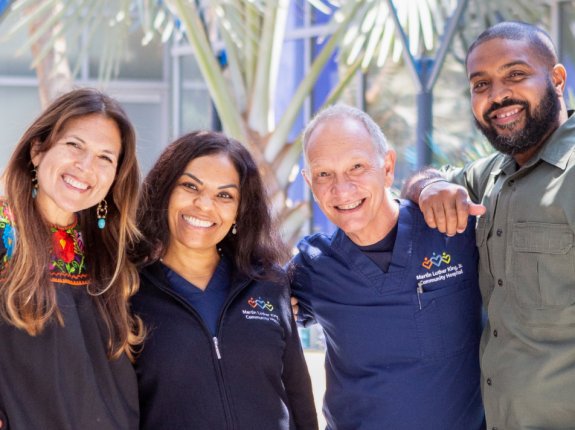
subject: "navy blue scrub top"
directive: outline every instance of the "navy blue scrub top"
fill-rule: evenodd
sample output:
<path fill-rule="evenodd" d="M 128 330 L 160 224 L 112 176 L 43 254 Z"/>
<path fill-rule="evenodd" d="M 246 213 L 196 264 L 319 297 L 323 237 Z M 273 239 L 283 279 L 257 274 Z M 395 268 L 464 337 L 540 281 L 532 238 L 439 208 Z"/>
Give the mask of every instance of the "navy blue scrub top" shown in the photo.
<path fill-rule="evenodd" d="M 482 311 L 477 272 L 477 252 L 475 244 L 474 220 L 470 220 L 465 233 L 449 237 L 427 227 L 418 206 L 402 200 L 395 243 L 389 268 L 386 273 L 339 229 L 331 236 L 316 234 L 305 238 L 298 244 L 299 254 L 294 257 L 291 273 L 293 294 L 299 299 L 299 317 L 305 325 L 316 322 L 322 326 L 326 340 L 326 390 L 323 409 L 329 429 L 392 430 L 475 430 L 484 428 L 483 413 L 480 389 L 479 342 L 482 329 Z"/>
<path fill-rule="evenodd" d="M 205 290 L 203 291 L 191 283 L 163 263 L 162 265 L 163 269 L 172 289 L 176 292 L 191 306 L 197 311 L 213 336 L 217 336 L 217 331 L 218 321 L 224 304 L 230 290 L 231 268 L 229 263 L 226 258 L 222 256 L 214 273 Z"/>

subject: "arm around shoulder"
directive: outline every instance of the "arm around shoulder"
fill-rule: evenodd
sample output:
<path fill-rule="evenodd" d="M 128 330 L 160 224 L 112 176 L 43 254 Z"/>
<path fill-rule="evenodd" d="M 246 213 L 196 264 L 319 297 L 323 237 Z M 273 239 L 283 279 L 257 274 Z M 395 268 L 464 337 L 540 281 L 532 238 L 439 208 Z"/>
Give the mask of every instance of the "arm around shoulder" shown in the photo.
<path fill-rule="evenodd" d="M 468 190 L 463 186 L 448 181 L 464 178 L 465 169 L 444 168 L 443 172 L 432 169 L 427 169 L 415 175 L 407 181 L 403 188 L 402 195 L 418 204 L 429 227 L 451 236 L 465 231 L 469 215 L 482 215 L 486 209 L 481 205 L 477 205 L 470 200 Z"/>

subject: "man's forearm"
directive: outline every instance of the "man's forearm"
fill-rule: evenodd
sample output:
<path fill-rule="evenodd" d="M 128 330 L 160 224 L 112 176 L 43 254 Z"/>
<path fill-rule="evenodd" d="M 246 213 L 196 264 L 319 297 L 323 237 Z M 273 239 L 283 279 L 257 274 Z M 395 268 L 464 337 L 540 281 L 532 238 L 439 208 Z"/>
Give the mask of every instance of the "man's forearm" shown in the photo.
<path fill-rule="evenodd" d="M 438 170 L 429 168 L 419 172 L 407 179 L 402 188 L 400 197 L 408 199 L 418 204 L 421 191 L 427 186 L 438 181 L 444 181 L 446 180 Z"/>

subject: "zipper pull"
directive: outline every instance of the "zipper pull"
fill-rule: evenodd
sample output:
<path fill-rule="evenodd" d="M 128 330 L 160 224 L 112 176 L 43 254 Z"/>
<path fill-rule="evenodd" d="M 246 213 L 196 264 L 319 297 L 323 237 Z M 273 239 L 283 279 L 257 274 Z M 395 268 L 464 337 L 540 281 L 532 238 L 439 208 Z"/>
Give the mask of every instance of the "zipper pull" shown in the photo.
<path fill-rule="evenodd" d="M 222 359 L 219 347 L 218 339 L 217 337 L 213 337 L 213 342 L 215 347 L 215 351 L 218 359 Z"/>
<path fill-rule="evenodd" d="M 419 305 L 419 309 L 422 310 L 422 307 L 420 295 L 423 294 L 423 283 L 421 280 L 418 284 L 417 291 L 417 296 Z"/>

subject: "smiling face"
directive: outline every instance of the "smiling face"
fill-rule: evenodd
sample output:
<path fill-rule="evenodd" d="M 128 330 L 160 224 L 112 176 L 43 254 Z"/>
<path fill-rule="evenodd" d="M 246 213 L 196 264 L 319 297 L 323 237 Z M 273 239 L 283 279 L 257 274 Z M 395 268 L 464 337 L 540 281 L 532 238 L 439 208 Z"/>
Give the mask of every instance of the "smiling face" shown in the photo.
<path fill-rule="evenodd" d="M 395 153 L 391 149 L 384 155 L 377 151 L 368 132 L 360 121 L 348 117 L 326 119 L 318 124 L 310 136 L 306 149 L 307 166 L 303 173 L 308 184 L 311 188 L 316 201 L 327 218 L 340 228 L 358 245 L 372 244 L 382 239 L 388 231 L 390 221 L 394 223 L 396 205 L 389 192 L 393 180 Z"/>
<path fill-rule="evenodd" d="M 480 43 L 468 56 L 467 67 L 470 85 L 472 108 L 477 125 L 495 148 L 501 152 L 514 155 L 520 165 L 529 158 L 559 125 L 561 116 L 561 100 L 565 76 L 564 68 L 560 65 L 549 65 L 526 40 L 512 40 L 497 38 Z"/>
<path fill-rule="evenodd" d="M 67 225 L 74 221 L 74 213 L 96 205 L 106 196 L 114 180 L 122 146 L 120 133 L 116 121 L 98 114 L 92 114 L 87 116 L 70 119 L 56 137 L 54 142 L 48 151 L 37 153 L 33 144 L 31 152 L 31 159 L 37 171 L 38 183 L 37 205 L 44 218 L 50 223 L 60 225 Z"/>
<path fill-rule="evenodd" d="M 192 251 L 213 253 L 218 243 L 227 235 L 236 219 L 240 200 L 240 180 L 238 172 L 229 157 L 223 153 L 219 153 L 196 158 L 189 162 L 178 180 L 171 194 L 168 205 L 168 223 L 170 235 L 166 256 Z"/>

